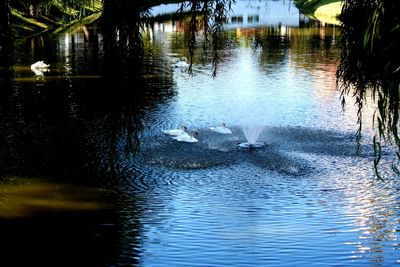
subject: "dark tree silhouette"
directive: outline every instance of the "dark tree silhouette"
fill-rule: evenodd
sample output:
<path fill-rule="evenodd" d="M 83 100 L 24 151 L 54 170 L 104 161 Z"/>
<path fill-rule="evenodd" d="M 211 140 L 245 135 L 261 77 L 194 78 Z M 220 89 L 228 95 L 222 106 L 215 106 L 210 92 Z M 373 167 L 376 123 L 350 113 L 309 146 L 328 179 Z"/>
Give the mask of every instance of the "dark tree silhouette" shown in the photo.
<path fill-rule="evenodd" d="M 363 108 L 369 96 L 377 103 L 377 108 L 372 121 L 377 125 L 378 133 L 374 138 L 375 156 L 374 164 L 376 173 L 379 177 L 377 166 L 381 158 L 382 150 L 381 141 L 393 142 L 397 148 L 397 158 L 393 163 L 393 169 L 398 173 L 398 168 L 400 156 L 400 140 L 398 131 L 399 115 L 400 63 L 400 54 L 397 50 L 400 46 L 400 5 L 399 1 L 383 0 L 376 1 L 354 0 L 345 0 L 340 18 L 342 22 L 340 43 L 342 50 L 337 74 L 338 84 L 341 88 L 343 104 L 345 104 L 345 97 L 350 93 L 355 97 L 355 101 L 358 106 L 358 120 L 357 143 L 361 140 Z"/>

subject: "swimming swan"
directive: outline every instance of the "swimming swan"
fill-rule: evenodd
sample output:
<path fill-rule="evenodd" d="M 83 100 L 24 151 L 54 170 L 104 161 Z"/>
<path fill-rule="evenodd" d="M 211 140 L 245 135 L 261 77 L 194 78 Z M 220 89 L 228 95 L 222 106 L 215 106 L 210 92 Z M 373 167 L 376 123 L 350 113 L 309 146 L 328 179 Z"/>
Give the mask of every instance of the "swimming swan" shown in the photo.
<path fill-rule="evenodd" d="M 169 135 L 174 136 L 178 136 L 184 134 L 188 134 L 187 131 L 187 127 L 184 125 L 183 125 L 179 128 L 181 129 L 174 129 L 168 130 L 164 130 L 163 133 Z"/>
<path fill-rule="evenodd" d="M 227 127 L 225 123 L 222 123 L 221 126 L 214 127 L 210 127 L 210 130 L 223 134 L 232 134 L 232 131 L 229 129 Z"/>
<path fill-rule="evenodd" d="M 198 136 L 198 132 L 197 131 L 193 131 L 189 134 L 190 133 L 187 133 L 177 136 L 172 137 L 172 139 L 176 140 L 180 142 L 186 142 L 193 143 L 198 142 L 198 139 L 194 138 Z"/>
<path fill-rule="evenodd" d="M 35 63 L 31 65 L 31 70 L 38 69 L 46 69 L 50 66 L 49 64 L 45 64 L 44 61 L 39 61 L 35 62 Z"/>
<path fill-rule="evenodd" d="M 182 57 L 179 62 L 174 65 L 175 68 L 179 68 L 181 70 L 185 70 L 189 68 L 189 64 L 187 63 L 187 59 L 186 57 Z"/>
<path fill-rule="evenodd" d="M 44 79 L 44 72 L 48 72 L 49 71 L 48 67 L 51 65 L 47 64 L 46 64 L 42 61 L 38 61 L 31 65 L 31 69 L 35 74 L 35 76 L 37 80 Z"/>
<path fill-rule="evenodd" d="M 32 69 L 32 70 L 34 73 L 37 80 L 45 79 L 44 78 L 44 72 L 46 72 L 46 69 L 34 69 L 36 68 Z"/>

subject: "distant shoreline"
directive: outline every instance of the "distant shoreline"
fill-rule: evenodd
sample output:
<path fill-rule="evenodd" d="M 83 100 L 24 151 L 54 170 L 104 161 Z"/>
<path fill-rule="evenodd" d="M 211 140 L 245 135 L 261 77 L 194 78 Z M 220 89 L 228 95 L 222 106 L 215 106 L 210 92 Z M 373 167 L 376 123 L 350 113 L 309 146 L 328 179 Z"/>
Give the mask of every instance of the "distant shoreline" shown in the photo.
<path fill-rule="evenodd" d="M 303 13 L 320 21 L 329 24 L 340 25 L 340 21 L 338 18 L 341 12 L 343 1 L 339 0 L 295 0 L 296 5 Z"/>

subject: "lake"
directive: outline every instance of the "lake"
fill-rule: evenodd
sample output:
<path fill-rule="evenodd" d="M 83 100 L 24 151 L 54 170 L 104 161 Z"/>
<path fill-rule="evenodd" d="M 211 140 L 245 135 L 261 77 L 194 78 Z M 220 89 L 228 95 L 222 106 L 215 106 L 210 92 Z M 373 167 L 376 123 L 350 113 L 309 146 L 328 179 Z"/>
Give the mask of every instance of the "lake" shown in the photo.
<path fill-rule="evenodd" d="M 361 155 L 356 154 L 357 111 L 350 96 L 345 110 L 342 109 L 335 76 L 340 50 L 336 47 L 340 28 L 310 20 L 300 13 L 291 1 L 238 1 L 239 7 L 229 19 L 214 78 L 211 50 L 205 53 L 199 45 L 193 56 L 192 73 L 174 66 L 183 57 L 189 58 L 187 21 L 157 20 L 143 35 L 144 56 L 137 59 L 131 73 L 119 73 L 120 69 L 112 63 L 113 54 L 105 49 L 101 30 L 96 25 L 86 25 L 65 33 L 42 35 L 17 41 L 15 55 L 15 79 L 2 94 L 0 104 L 0 206 L 1 266 L 179 266 L 392 266 L 399 264 L 400 182 L 389 175 L 391 153 L 384 154 L 382 170 L 386 179 L 380 182 L 374 175 L 371 119 L 374 109 L 372 104 L 365 109 Z M 198 132 L 198 143 L 179 142 L 161 132 L 182 126 Z M 248 150 L 237 145 L 247 140 L 242 129 L 259 127 L 261 132 L 257 140 L 266 144 L 263 148 Z M 33 73 L 29 65 L 39 60 L 50 64 L 49 72 Z M 209 130 L 225 122 L 232 134 L 224 135 Z"/>

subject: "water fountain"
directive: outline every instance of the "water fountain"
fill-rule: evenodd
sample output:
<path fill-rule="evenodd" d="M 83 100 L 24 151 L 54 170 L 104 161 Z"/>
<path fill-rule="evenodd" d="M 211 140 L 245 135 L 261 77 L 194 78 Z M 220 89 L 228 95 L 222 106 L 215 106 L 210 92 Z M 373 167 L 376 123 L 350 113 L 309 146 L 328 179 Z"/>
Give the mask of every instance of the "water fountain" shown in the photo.
<path fill-rule="evenodd" d="M 264 126 L 258 123 L 254 123 L 256 124 L 247 124 L 243 126 L 242 127 L 243 132 L 247 141 L 247 142 L 240 143 L 239 146 L 245 148 L 257 148 L 264 147 L 265 143 L 257 141 L 258 138 L 264 128 Z"/>

